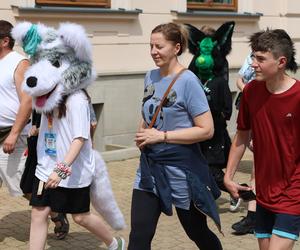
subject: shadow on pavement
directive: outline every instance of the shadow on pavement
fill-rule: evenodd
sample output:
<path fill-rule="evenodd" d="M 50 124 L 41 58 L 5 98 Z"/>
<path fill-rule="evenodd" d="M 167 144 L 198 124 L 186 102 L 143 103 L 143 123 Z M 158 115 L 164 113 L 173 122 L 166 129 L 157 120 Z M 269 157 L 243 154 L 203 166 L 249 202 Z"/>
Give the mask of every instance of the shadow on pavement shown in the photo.
<path fill-rule="evenodd" d="M 107 249 L 104 243 L 101 242 L 89 232 L 72 232 L 68 234 L 68 236 L 63 240 L 59 240 L 55 239 L 55 235 L 53 233 L 49 233 L 48 235 L 47 244 L 47 250 L 53 250 L 70 249 L 75 250 L 90 249 L 94 249 L 105 250 Z"/>
<path fill-rule="evenodd" d="M 57 250 L 68 249 L 77 250 L 88 249 L 95 249 L 106 250 L 105 244 L 88 232 L 70 232 L 67 237 L 63 240 L 57 240 L 53 231 L 53 226 L 50 221 L 50 225 L 48 231 L 47 243 L 46 250 Z M 30 216 L 31 210 L 22 210 L 24 211 L 12 212 L 5 216 L 0 219 L 0 232 L 1 230 L 0 239 L 0 243 L 5 241 L 6 238 L 12 238 L 25 244 L 28 244 L 29 240 L 30 224 Z M 72 224 L 71 227 L 76 227 L 76 225 Z"/>
<path fill-rule="evenodd" d="M 24 242 L 28 241 L 29 237 L 30 223 L 30 215 L 31 211 L 29 210 L 22 210 L 24 211 L 12 212 L 7 215 L 6 215 L 0 219 L 0 228 L 1 232 L 0 237 L 0 242 L 3 242 L 7 237 L 16 239 L 16 240 Z"/>

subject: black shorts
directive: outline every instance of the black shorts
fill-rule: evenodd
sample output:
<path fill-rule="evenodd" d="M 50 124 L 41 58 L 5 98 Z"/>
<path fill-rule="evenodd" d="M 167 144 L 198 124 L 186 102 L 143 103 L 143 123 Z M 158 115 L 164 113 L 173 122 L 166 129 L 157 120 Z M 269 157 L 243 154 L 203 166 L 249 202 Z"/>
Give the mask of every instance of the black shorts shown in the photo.
<path fill-rule="evenodd" d="M 54 189 L 43 189 L 43 190 L 41 195 L 37 195 L 38 187 L 40 180 L 36 177 L 34 177 L 32 195 L 30 202 L 30 206 L 41 207 L 50 207 L 52 212 L 67 213 L 73 214 L 89 212 L 90 210 L 90 186 L 81 188 L 68 188 L 58 187 Z"/>
<path fill-rule="evenodd" d="M 271 238 L 272 234 L 278 235 L 278 236 L 296 241 L 299 237 L 300 227 L 300 215 L 293 215 L 281 213 L 275 213 L 257 204 L 256 209 L 256 217 L 255 234 L 256 238 Z"/>

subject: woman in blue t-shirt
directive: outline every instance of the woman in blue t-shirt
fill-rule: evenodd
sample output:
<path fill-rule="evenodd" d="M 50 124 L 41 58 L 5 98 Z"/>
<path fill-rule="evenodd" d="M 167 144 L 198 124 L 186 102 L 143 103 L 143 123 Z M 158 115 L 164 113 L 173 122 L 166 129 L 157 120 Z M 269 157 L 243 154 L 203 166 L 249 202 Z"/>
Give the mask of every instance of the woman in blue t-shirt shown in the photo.
<path fill-rule="evenodd" d="M 199 249 L 220 250 L 222 246 L 216 235 L 208 228 L 206 215 L 211 216 L 220 230 L 220 220 L 214 200 L 221 194 L 209 172 L 207 164 L 197 143 L 211 138 L 213 134 L 213 121 L 205 95 L 198 79 L 191 71 L 185 70 L 178 78 L 165 100 L 152 128 L 148 128 L 166 90 L 176 75 L 185 68 L 178 61 L 177 56 L 181 55 L 187 45 L 187 32 L 179 25 L 172 23 L 159 25 L 152 30 L 150 42 L 150 51 L 157 68 L 148 72 L 145 78 L 145 87 L 142 108 L 142 118 L 135 140 L 137 145 L 141 150 L 140 166 L 137 171 L 132 198 L 131 217 L 131 229 L 128 250 L 146 250 L 151 249 L 151 242 L 156 230 L 159 217 L 162 212 L 168 215 L 172 215 L 172 205 L 175 206 L 178 218 L 189 238 L 195 242 Z"/>

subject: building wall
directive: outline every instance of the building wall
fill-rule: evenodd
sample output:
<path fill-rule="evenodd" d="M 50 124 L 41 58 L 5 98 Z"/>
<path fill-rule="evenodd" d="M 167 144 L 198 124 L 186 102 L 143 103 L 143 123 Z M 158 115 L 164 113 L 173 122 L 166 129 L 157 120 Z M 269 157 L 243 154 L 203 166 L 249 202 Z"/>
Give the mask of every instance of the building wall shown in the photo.
<path fill-rule="evenodd" d="M 87 12 L 84 8 L 79 11 L 72 12 L 66 7 L 64 12 L 58 12 L 53 10 L 39 11 L 32 9 L 35 5 L 35 0 L 5 0 L 0 2 L 0 13 L 3 18 L 14 23 L 24 20 L 44 23 L 48 25 L 56 26 L 61 22 L 67 21 L 74 22 L 84 25 L 93 45 L 93 57 L 98 76 L 97 80 L 89 89 L 96 111 L 99 123 L 96 133 L 96 147 L 102 151 L 108 149 L 107 145 L 135 146 L 133 139 L 140 116 L 140 107 L 143 91 L 143 79 L 146 71 L 155 67 L 149 54 L 149 39 L 151 31 L 158 24 L 167 22 L 190 23 L 198 27 L 209 25 L 217 29 L 224 21 L 234 20 L 236 24 L 233 40 L 232 52 L 228 57 L 230 68 L 230 86 L 234 98 L 237 90 L 235 84 L 238 69 L 249 52 L 249 48 L 247 40 L 250 34 L 266 27 L 286 29 L 292 37 L 299 52 L 300 46 L 299 32 L 297 28 L 300 24 L 300 5 L 298 0 L 273 1 L 269 0 L 238 0 L 238 13 L 217 14 L 205 15 L 201 14 L 193 15 L 185 15 L 186 9 L 186 0 L 111 0 L 111 10 L 122 8 L 129 12 L 138 9 L 142 11 L 141 13 L 128 13 L 114 12 L 110 13 L 96 12 Z M 192 56 L 187 52 L 179 58 L 187 67 Z M 229 131 L 234 134 L 236 114 L 235 111 L 229 124 Z M 299 63 L 299 53 L 296 59 Z M 262 16 L 255 15 L 262 12 Z"/>

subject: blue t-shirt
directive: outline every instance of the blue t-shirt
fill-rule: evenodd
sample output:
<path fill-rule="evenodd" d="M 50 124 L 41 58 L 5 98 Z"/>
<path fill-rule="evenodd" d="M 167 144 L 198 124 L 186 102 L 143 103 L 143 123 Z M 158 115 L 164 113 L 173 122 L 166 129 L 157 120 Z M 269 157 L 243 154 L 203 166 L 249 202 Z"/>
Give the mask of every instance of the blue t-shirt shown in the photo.
<path fill-rule="evenodd" d="M 193 118 L 206 112 L 210 109 L 209 108 L 207 100 L 201 84 L 198 78 L 193 72 L 187 70 L 182 73 L 175 83 L 170 91 L 153 127 L 162 131 L 169 131 L 193 127 Z M 175 75 L 171 75 L 161 78 L 159 69 L 155 69 L 147 73 L 145 78 L 144 99 L 143 97 L 142 112 L 143 118 L 147 125 L 149 125 L 156 109 L 159 105 L 164 94 Z M 184 209 L 189 209 L 190 203 L 190 197 L 189 190 L 187 185 L 185 172 L 177 167 L 171 166 L 166 166 L 166 172 L 172 191 L 173 204 L 177 207 Z M 164 143 L 158 143 L 160 144 L 151 145 L 151 148 L 158 153 L 164 147 L 169 145 Z M 139 167 L 134 186 L 135 189 L 139 189 L 140 175 L 140 169 Z M 156 189 L 152 191 L 156 194 Z"/>
<path fill-rule="evenodd" d="M 198 78 L 190 70 L 186 70 L 177 80 L 170 91 L 154 125 L 156 129 L 165 131 L 170 130 L 174 130 L 193 127 L 193 118 L 209 110 L 207 100 Z M 159 105 L 164 94 L 169 85 L 175 76 L 176 75 L 170 75 L 162 78 L 158 69 L 147 72 L 145 79 L 145 86 L 142 110 L 142 114 L 145 122 L 149 125 L 154 114 Z"/>

